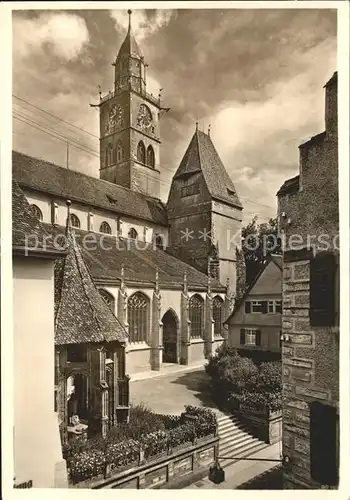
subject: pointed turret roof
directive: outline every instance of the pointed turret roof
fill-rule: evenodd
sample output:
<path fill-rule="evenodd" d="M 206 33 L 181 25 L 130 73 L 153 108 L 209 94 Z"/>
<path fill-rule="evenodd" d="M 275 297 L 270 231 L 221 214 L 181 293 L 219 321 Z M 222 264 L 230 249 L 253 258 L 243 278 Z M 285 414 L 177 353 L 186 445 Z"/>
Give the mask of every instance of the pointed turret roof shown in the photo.
<path fill-rule="evenodd" d="M 131 26 L 131 15 L 132 11 L 130 10 L 128 11 L 129 17 L 129 21 L 128 30 L 125 38 L 121 46 L 118 54 L 117 59 L 121 58 L 123 56 L 133 56 L 139 58 L 144 58 L 141 50 L 137 43 L 132 31 Z"/>
<path fill-rule="evenodd" d="M 193 174 L 202 171 L 209 192 L 213 199 L 220 200 L 237 207 L 242 208 L 242 206 L 233 183 L 222 162 L 209 135 L 201 131 L 197 128 L 188 147 L 173 180 Z"/>
<path fill-rule="evenodd" d="M 68 211 L 65 245 L 67 249 L 67 255 L 55 263 L 55 345 L 69 344 L 118 341 L 123 343 L 128 335 L 120 322 L 114 315 L 100 294 L 93 281 L 83 258 L 70 225 L 70 216 Z"/>

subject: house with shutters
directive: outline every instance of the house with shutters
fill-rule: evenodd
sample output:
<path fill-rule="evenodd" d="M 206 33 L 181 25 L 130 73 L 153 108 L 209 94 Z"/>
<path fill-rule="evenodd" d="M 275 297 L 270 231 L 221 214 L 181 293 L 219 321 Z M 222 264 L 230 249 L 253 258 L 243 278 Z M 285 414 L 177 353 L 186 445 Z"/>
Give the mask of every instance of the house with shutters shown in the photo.
<path fill-rule="evenodd" d="M 339 454 L 339 230 L 338 181 L 337 72 L 325 84 L 325 130 L 299 146 L 300 155 L 299 175 L 286 181 L 278 192 L 278 215 L 279 229 L 284 242 L 283 267 L 282 361 L 284 398 L 283 403 L 283 455 L 290 457 L 290 465 L 284 470 L 284 489 L 303 489 L 336 488 L 338 484 Z"/>
<path fill-rule="evenodd" d="M 234 348 L 242 355 L 248 356 L 257 361 L 263 361 L 281 359 L 281 333 L 282 311 L 282 255 L 272 255 L 267 258 L 255 279 L 235 306 L 234 310 L 225 322 L 228 332 L 228 345 Z"/>

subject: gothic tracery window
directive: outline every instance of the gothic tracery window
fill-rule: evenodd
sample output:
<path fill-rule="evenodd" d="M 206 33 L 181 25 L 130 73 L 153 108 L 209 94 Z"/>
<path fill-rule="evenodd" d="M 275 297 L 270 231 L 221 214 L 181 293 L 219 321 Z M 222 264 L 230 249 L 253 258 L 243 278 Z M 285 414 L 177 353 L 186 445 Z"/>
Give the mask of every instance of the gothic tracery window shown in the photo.
<path fill-rule="evenodd" d="M 196 294 L 190 298 L 189 305 L 189 319 L 191 323 L 191 338 L 201 338 L 203 334 L 204 320 L 204 303 L 203 299 L 200 295 Z"/>
<path fill-rule="evenodd" d="M 138 143 L 137 150 L 137 161 L 144 164 L 146 163 L 146 153 L 145 146 L 142 140 Z"/>
<path fill-rule="evenodd" d="M 221 335 L 222 331 L 222 313 L 223 301 L 220 296 L 216 296 L 213 300 L 213 310 L 214 330 L 214 335 Z"/>
<path fill-rule="evenodd" d="M 147 149 L 147 165 L 153 168 L 154 168 L 155 164 L 155 156 L 154 151 L 152 146 L 150 144 Z"/>
<path fill-rule="evenodd" d="M 43 215 L 40 209 L 37 205 L 33 204 L 30 207 L 30 209 L 32 213 L 38 220 L 42 221 L 43 219 Z"/>
<path fill-rule="evenodd" d="M 112 233 L 110 225 L 105 221 L 103 221 L 100 226 L 99 232 L 107 234 L 111 234 Z"/>
<path fill-rule="evenodd" d="M 149 322 L 149 299 L 145 295 L 140 292 L 137 292 L 128 299 L 128 314 L 129 334 L 129 338 L 130 342 L 146 342 L 148 338 Z"/>

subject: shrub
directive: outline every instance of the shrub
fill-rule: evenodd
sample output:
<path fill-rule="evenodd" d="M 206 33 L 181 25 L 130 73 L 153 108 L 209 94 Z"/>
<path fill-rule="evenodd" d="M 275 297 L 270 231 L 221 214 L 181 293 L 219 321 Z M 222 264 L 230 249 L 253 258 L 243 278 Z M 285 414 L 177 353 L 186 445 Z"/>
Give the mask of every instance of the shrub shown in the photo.
<path fill-rule="evenodd" d="M 119 425 L 110 429 L 107 439 L 111 442 L 118 442 L 124 439 L 132 439 L 139 440 L 143 435 L 158 431 L 159 430 L 165 430 L 165 426 L 164 419 L 159 415 L 153 412 L 142 403 L 135 406 L 131 406 L 129 416 L 129 423 Z"/>
<path fill-rule="evenodd" d="M 243 393 L 237 396 L 239 401 L 241 410 L 251 412 L 263 412 L 268 409 L 271 411 L 278 411 L 282 409 L 282 393 L 262 392 L 248 392 L 244 391 Z"/>
<path fill-rule="evenodd" d="M 168 436 L 167 432 L 163 431 L 157 431 L 152 433 L 142 436 L 140 442 L 144 451 L 145 458 L 149 458 L 155 455 L 157 455 L 167 450 L 168 446 Z"/>
<path fill-rule="evenodd" d="M 106 462 L 112 466 L 112 468 L 116 468 L 124 466 L 134 462 L 138 460 L 139 456 L 140 448 L 140 442 L 130 439 L 131 440 L 126 440 L 119 443 L 109 443 L 106 449 Z"/>
<path fill-rule="evenodd" d="M 257 389 L 261 389 L 273 392 L 278 392 L 282 390 L 282 365 L 280 361 L 275 361 L 273 362 L 265 362 L 260 364 L 259 371 L 259 376 L 257 382 Z"/>
<path fill-rule="evenodd" d="M 168 446 L 171 448 L 189 442 L 193 442 L 197 435 L 196 432 L 196 428 L 194 424 L 190 422 L 181 425 L 173 429 L 168 432 Z"/>
<path fill-rule="evenodd" d="M 104 452 L 99 450 L 93 450 L 89 450 L 78 453 L 71 457 L 67 463 L 69 469 L 71 480 L 72 478 L 73 483 L 89 479 L 104 473 L 106 465 L 106 460 Z"/>
<path fill-rule="evenodd" d="M 213 396 L 219 405 L 232 411 L 245 404 L 257 409 L 268 406 L 273 411 L 279 407 L 281 401 L 282 385 L 282 377 L 281 362 L 277 361 L 269 362 L 263 362 L 257 366 L 249 357 L 240 356 L 235 349 L 223 346 L 217 350 L 216 355 L 211 357 L 205 368 L 210 377 L 211 375 Z M 261 394 L 259 397 L 257 393 Z"/>

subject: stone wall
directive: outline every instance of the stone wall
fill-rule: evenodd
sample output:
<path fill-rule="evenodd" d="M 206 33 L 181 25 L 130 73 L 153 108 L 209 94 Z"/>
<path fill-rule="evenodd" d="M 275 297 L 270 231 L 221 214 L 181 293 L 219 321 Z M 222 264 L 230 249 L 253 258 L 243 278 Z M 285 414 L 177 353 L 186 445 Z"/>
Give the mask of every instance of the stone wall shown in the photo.
<path fill-rule="evenodd" d="M 312 326 L 310 319 L 310 262 L 319 252 L 327 250 L 334 254 L 339 261 L 338 237 L 339 233 L 338 197 L 337 108 L 336 104 L 337 78 L 333 76 L 326 86 L 326 131 L 314 137 L 300 147 L 300 176 L 288 184 L 284 184 L 278 194 L 279 200 L 278 214 L 280 230 L 284 238 L 283 305 L 282 327 L 283 337 L 282 357 L 284 402 L 283 413 L 283 454 L 289 456 L 291 460 L 290 465 L 284 473 L 284 489 L 315 489 L 325 487 L 311 478 L 310 403 L 319 401 L 338 409 L 339 395 L 339 290 L 336 285 L 336 306 L 334 326 Z M 339 266 L 336 278 L 339 282 Z"/>

